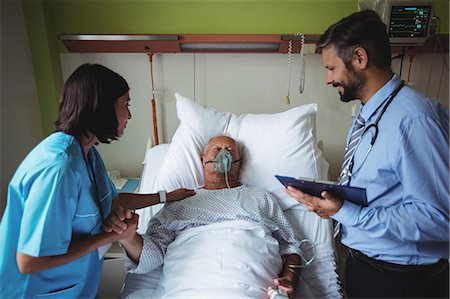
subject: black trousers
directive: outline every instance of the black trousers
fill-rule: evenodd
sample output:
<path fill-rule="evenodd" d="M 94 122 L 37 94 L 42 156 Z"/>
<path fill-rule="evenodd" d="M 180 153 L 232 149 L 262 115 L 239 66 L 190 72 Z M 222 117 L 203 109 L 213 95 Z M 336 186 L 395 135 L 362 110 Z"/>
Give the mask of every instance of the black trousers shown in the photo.
<path fill-rule="evenodd" d="M 366 257 L 368 260 L 357 256 L 351 252 L 348 257 L 346 265 L 346 283 L 345 290 L 348 298 L 449 298 L 449 268 L 447 260 L 441 261 L 436 269 L 432 271 L 417 271 L 409 272 L 402 269 L 402 271 L 397 271 L 390 269 L 384 269 L 373 263 L 374 260 Z"/>

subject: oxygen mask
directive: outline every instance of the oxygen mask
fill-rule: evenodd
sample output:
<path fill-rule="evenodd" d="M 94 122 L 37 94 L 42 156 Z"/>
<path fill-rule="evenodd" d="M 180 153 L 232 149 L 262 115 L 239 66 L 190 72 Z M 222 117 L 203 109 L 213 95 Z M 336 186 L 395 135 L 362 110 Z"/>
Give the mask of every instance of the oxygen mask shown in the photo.
<path fill-rule="evenodd" d="M 227 150 L 223 149 L 218 152 L 218 153 L 212 162 L 214 163 L 215 172 L 218 174 L 222 174 L 229 173 L 233 162 L 231 153 Z"/>
<path fill-rule="evenodd" d="M 217 154 L 214 159 L 206 162 L 205 164 L 209 163 L 213 163 L 215 172 L 220 175 L 224 175 L 225 177 L 226 183 L 228 188 L 230 188 L 228 180 L 228 174 L 231 170 L 232 164 L 240 161 L 240 159 L 238 160 L 233 160 L 232 154 L 226 149 L 221 149 Z"/>

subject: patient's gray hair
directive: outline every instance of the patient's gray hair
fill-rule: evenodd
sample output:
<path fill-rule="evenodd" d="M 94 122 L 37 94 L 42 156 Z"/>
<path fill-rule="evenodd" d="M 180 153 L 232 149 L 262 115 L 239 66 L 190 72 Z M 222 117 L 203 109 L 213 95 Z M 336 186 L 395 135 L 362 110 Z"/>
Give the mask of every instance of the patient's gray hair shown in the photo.
<path fill-rule="evenodd" d="M 209 139 L 209 140 L 203 150 L 202 154 L 204 154 L 206 149 L 207 149 L 209 143 L 213 140 L 220 137 L 227 137 L 235 141 L 237 149 L 239 153 L 240 158 L 242 161 L 243 157 L 243 150 L 241 144 L 234 138 L 231 135 L 227 134 L 219 134 Z"/>

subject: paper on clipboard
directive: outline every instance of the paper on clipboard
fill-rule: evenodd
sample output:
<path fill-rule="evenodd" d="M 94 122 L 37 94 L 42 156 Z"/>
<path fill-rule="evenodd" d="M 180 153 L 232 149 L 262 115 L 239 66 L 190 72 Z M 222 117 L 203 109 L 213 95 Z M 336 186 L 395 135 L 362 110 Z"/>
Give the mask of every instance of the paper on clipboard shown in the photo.
<path fill-rule="evenodd" d="M 322 191 L 328 191 L 333 195 L 337 197 L 354 203 L 361 206 L 366 207 L 367 205 L 367 200 L 366 189 L 362 188 L 347 186 L 339 185 L 333 182 L 316 180 L 312 179 L 304 178 L 295 179 L 297 178 L 276 175 L 275 176 L 285 187 L 292 186 L 306 193 L 313 195 L 317 197 L 321 197 Z"/>

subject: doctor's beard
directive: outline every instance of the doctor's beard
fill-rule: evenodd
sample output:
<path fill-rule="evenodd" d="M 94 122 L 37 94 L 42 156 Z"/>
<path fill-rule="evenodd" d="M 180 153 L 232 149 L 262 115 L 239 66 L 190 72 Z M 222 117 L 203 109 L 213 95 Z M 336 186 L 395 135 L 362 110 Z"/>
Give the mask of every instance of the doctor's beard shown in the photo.
<path fill-rule="evenodd" d="M 360 99 L 361 97 L 361 92 L 366 82 L 365 78 L 361 75 L 357 74 L 353 68 L 348 70 L 347 75 L 348 73 L 348 82 L 344 83 L 342 82 L 336 83 L 331 84 L 335 87 L 342 86 L 343 90 L 340 94 L 340 98 L 342 102 L 349 102 L 353 100 Z"/>

